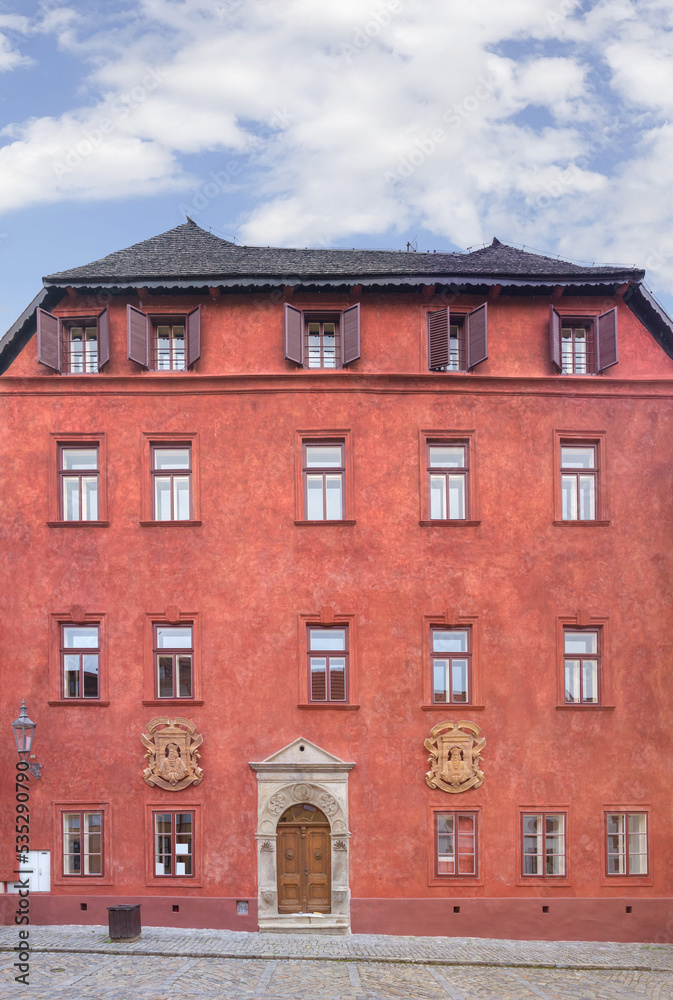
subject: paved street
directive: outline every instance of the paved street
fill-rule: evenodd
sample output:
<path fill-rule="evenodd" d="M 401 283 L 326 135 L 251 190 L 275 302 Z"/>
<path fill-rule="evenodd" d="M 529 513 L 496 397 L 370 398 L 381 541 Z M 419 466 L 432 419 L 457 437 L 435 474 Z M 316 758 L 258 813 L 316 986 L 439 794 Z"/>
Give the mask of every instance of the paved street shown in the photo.
<path fill-rule="evenodd" d="M 203 997 L 207 1000 L 408 1000 L 473 1000 L 592 1000 L 673 1000 L 673 945 L 629 945 L 585 943 L 493 941 L 484 939 L 391 937 L 380 935 L 354 935 L 343 937 L 254 934 L 208 930 L 144 929 L 141 940 L 131 945 L 110 943 L 105 927 L 31 928 L 30 985 L 28 991 L 14 980 L 12 948 L 16 942 L 15 928 L 0 928 L 0 999 L 11 1000 L 23 996 L 36 1000 L 76 997 L 80 1000 L 174 1000 Z"/>

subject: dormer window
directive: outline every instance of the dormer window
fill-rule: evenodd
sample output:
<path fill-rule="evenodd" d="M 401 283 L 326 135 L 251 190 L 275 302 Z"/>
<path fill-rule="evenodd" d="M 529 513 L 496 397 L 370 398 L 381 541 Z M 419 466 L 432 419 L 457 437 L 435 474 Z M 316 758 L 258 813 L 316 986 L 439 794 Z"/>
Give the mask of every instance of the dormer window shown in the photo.
<path fill-rule="evenodd" d="M 109 321 L 107 309 L 97 315 L 70 317 L 58 317 L 42 309 L 37 309 L 37 353 L 39 362 L 62 374 L 95 374 L 109 361 Z"/>
<path fill-rule="evenodd" d="M 285 358 L 307 369 L 333 370 L 342 368 L 360 358 L 360 308 L 359 303 L 344 310 L 330 311 L 300 310 L 286 303 L 284 307 L 285 347 Z"/>
<path fill-rule="evenodd" d="M 146 314 L 128 304 L 127 309 L 127 334 L 128 358 L 150 370 L 156 372 L 187 371 L 200 356 L 200 306 L 187 314 L 157 315 Z"/>
<path fill-rule="evenodd" d="M 560 373 L 573 375 L 597 374 L 617 363 L 618 359 L 617 334 L 617 312 L 616 308 L 595 317 L 561 315 L 550 305 L 550 352 L 552 362 Z"/>

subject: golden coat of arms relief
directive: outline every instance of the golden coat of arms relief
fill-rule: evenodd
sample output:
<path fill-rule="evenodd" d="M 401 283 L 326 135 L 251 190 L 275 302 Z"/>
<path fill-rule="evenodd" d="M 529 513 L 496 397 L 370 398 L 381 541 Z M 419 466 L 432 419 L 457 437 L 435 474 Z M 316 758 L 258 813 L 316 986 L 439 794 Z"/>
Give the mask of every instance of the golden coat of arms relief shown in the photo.
<path fill-rule="evenodd" d="M 424 744 L 430 755 L 427 759 L 431 769 L 425 775 L 427 786 L 451 793 L 460 793 L 480 786 L 484 780 L 484 774 L 479 768 L 482 759 L 481 754 L 486 742 L 485 738 L 478 739 L 481 731 L 477 725 L 468 721 L 442 722 L 434 726 Z"/>
<path fill-rule="evenodd" d="M 179 718 L 159 717 L 151 720 L 147 728 L 149 734 L 141 734 L 141 740 L 147 751 L 145 756 L 149 761 L 149 766 L 143 771 L 143 777 L 148 784 L 172 791 L 176 791 L 191 785 L 200 783 L 203 777 L 203 770 L 196 764 L 200 756 L 198 748 L 204 740 L 201 735 L 193 736 L 197 726 L 189 720 Z"/>

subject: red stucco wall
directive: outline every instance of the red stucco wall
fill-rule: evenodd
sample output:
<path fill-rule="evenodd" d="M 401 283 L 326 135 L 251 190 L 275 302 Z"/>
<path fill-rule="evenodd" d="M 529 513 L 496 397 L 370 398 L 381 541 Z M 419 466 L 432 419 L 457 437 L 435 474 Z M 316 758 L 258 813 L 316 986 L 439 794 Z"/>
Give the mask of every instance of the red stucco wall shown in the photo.
<path fill-rule="evenodd" d="M 86 897 L 166 898 L 165 887 L 147 884 L 146 804 L 201 803 L 202 882 L 174 893 L 186 902 L 184 926 L 197 926 L 191 899 L 256 899 L 257 781 L 247 762 L 263 759 L 301 735 L 356 766 L 349 778 L 353 930 L 414 932 L 425 901 L 479 900 L 487 927 L 512 918 L 513 936 L 569 937 L 574 913 L 613 927 L 615 939 L 653 939 L 671 896 L 671 737 L 673 616 L 670 608 L 673 363 L 625 307 L 619 305 L 619 364 L 598 377 L 554 377 L 548 357 L 548 299 L 500 297 L 489 305 L 489 359 L 469 375 L 435 375 L 425 372 L 425 309 L 416 296 L 362 294 L 362 358 L 346 372 L 303 372 L 282 359 L 282 308 L 271 296 L 234 296 L 205 301 L 202 320 L 202 355 L 193 374 L 147 374 L 126 359 L 125 300 L 111 304 L 111 361 L 104 375 L 81 377 L 52 375 L 37 363 L 33 339 L 0 383 L 2 580 L 5 625 L 0 640 L 3 669 L 2 729 L 11 759 L 9 727 L 23 697 L 38 725 L 35 748 L 44 776 L 31 784 L 31 847 L 52 851 L 52 874 L 60 869 L 54 802 L 108 803 L 110 841 L 106 885 L 87 880 Z M 325 607 L 357 617 L 358 710 L 299 709 L 298 617 Z M 105 616 L 109 706 L 48 706 L 49 617 L 76 605 Z M 424 616 L 441 614 L 447 606 L 478 619 L 484 707 L 423 711 Z M 146 617 L 171 605 L 200 616 L 203 705 L 142 705 Z M 474 432 L 479 526 L 445 528 L 420 526 L 420 431 Z M 140 527 L 143 433 L 198 434 L 201 526 Z M 296 433 L 347 429 L 352 450 L 352 526 L 295 526 Z M 50 527 L 48 484 L 56 434 L 105 434 L 109 527 Z M 607 619 L 604 632 L 615 706 L 606 711 L 557 709 L 557 618 L 579 611 Z M 553 525 L 555 433 L 604 434 L 608 526 L 563 527 Z M 160 714 L 187 716 L 203 735 L 203 783 L 178 794 L 149 788 L 143 780 L 142 728 Z M 426 787 L 424 738 L 444 718 L 474 720 L 486 736 L 483 786 L 457 797 Z M 439 886 L 429 884 L 431 808 L 480 809 L 480 878 Z M 568 879 L 530 884 L 519 878 L 519 809 L 562 808 L 568 814 Z M 643 880 L 605 878 L 603 808 L 650 809 L 650 876 Z M 55 897 L 85 897 L 73 881 L 34 903 L 35 911 L 75 922 Z M 2 831 L 13 829 L 11 773 L 0 773 Z M 537 901 L 539 897 L 559 902 L 552 932 L 538 927 Z M 3 877 L 14 870 L 10 836 L 4 836 Z M 622 918 L 624 899 L 653 902 Z M 348 298 L 306 298 L 306 302 L 348 304 Z M 587 299 L 574 305 L 608 308 L 614 303 Z M 199 299 L 171 303 L 182 310 Z"/>

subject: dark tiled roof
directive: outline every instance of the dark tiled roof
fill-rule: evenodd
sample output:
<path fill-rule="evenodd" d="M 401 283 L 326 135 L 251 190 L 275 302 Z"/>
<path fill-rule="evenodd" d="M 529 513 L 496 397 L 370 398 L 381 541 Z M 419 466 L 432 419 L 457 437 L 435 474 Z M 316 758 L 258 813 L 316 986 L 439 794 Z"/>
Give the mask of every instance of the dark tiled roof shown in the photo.
<path fill-rule="evenodd" d="M 91 263 L 47 276 L 44 284 L 144 281 L 199 279 L 210 280 L 238 278 L 329 279 L 384 278 L 426 276 L 442 279 L 489 278 L 545 280 L 642 280 L 644 272 L 634 268 L 609 266 L 599 267 L 579 265 L 531 253 L 505 245 L 494 239 L 491 245 L 470 253 L 420 253 L 379 250 L 302 249 L 239 246 L 215 236 L 189 220 L 185 224 Z"/>

